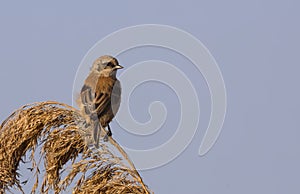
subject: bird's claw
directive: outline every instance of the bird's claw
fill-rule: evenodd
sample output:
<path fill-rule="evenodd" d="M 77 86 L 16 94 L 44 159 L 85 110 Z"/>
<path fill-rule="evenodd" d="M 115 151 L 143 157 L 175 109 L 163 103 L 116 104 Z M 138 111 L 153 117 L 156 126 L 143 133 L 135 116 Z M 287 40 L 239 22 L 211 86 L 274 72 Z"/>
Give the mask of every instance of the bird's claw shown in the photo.
<path fill-rule="evenodd" d="M 103 139 L 105 143 L 106 142 L 108 141 L 108 134 L 106 134 Z"/>
<path fill-rule="evenodd" d="M 103 139 L 105 143 L 106 142 L 108 141 L 108 137 L 111 137 L 112 135 L 112 133 L 109 129 Z"/>

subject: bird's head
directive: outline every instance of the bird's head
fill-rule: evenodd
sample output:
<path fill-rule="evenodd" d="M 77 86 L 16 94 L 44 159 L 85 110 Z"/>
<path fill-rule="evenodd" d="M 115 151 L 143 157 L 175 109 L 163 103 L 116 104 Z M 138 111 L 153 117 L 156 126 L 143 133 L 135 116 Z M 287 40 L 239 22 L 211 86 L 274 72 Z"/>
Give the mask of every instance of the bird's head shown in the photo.
<path fill-rule="evenodd" d="M 118 63 L 118 62 L 116 58 L 113 57 L 108 55 L 104 55 L 95 60 L 92 67 L 92 71 L 95 71 L 100 73 L 100 76 L 106 77 L 115 76 L 118 69 L 124 68 Z"/>

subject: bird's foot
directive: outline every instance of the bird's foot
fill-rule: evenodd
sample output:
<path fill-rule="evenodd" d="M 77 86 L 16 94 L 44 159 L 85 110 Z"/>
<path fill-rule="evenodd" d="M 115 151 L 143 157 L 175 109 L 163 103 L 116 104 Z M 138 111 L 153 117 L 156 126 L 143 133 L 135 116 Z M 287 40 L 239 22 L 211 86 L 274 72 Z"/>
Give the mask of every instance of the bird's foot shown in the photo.
<path fill-rule="evenodd" d="M 98 115 L 96 113 L 92 113 L 91 115 L 90 113 L 90 117 L 92 121 L 94 121 L 98 120 Z"/>
<path fill-rule="evenodd" d="M 107 142 L 108 141 L 108 137 L 111 137 L 112 135 L 112 134 L 111 130 L 108 130 L 106 134 L 107 135 L 105 135 L 103 140 L 105 141 L 103 142 Z"/>
<path fill-rule="evenodd" d="M 84 127 L 86 128 L 90 126 L 90 124 L 86 121 L 84 121 L 83 124 Z"/>
<path fill-rule="evenodd" d="M 108 141 L 108 137 L 110 137 L 106 134 L 103 139 L 104 142 L 107 142 Z"/>

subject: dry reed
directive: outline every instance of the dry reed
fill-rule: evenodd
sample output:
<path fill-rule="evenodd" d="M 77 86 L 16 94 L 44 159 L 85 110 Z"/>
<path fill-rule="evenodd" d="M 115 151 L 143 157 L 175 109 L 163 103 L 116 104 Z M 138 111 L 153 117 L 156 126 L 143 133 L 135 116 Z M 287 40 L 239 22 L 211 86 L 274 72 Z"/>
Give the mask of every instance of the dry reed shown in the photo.
<path fill-rule="evenodd" d="M 32 166 L 29 171 L 35 176 L 35 182 L 32 186 L 31 193 L 60 193 L 71 188 L 73 193 L 93 193 L 106 194 L 110 193 L 119 194 L 127 193 L 146 194 L 151 192 L 145 185 L 136 169 L 124 151 L 113 138 L 109 138 L 109 143 L 102 142 L 97 149 L 88 142 L 91 142 L 91 125 L 87 125 L 85 119 L 77 109 L 62 103 L 48 101 L 23 106 L 10 115 L 0 126 L 0 194 L 11 189 L 17 189 L 24 194 L 23 185 L 20 181 L 20 176 L 18 168 L 26 154 L 30 154 L 29 160 Z M 118 157 L 112 153 L 110 146 L 117 149 L 123 157 Z M 44 170 L 41 170 L 41 161 L 44 161 Z M 70 169 L 65 168 L 67 163 L 71 163 Z M 36 151 L 40 148 L 40 153 Z M 37 155 L 40 159 L 36 160 Z M 43 177 L 42 181 L 38 178 Z"/>

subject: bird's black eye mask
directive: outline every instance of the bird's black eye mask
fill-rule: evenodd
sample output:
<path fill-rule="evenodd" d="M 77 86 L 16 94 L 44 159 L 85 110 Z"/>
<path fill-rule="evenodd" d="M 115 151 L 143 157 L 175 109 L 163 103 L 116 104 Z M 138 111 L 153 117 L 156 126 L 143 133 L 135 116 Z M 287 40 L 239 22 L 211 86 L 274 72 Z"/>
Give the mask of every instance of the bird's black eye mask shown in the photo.
<path fill-rule="evenodd" d="M 115 65 L 111 62 L 109 62 L 105 65 L 105 69 L 109 68 L 113 68 L 114 66 Z"/>

